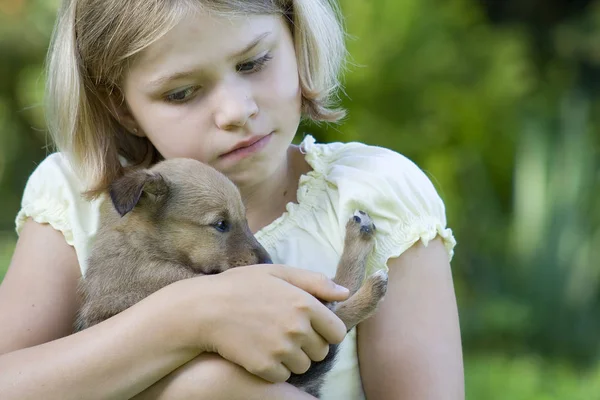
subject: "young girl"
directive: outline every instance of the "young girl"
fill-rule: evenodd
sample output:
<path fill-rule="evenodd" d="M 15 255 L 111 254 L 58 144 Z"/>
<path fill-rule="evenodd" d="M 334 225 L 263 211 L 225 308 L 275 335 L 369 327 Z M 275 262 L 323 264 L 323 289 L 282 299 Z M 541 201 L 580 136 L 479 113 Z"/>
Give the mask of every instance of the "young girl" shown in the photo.
<path fill-rule="evenodd" d="M 335 6 L 325 0 L 238 1 L 170 0 L 65 0 L 60 11 L 48 59 L 48 125 L 59 150 L 41 163 L 29 179 L 16 222 L 20 236 L 10 268 L 0 289 L 0 391 L 2 399 L 302 399 L 311 398 L 285 382 L 291 372 L 304 373 L 311 361 L 325 357 L 329 343 L 342 343 L 340 356 L 323 389 L 323 399 L 460 399 L 464 398 L 461 347 L 457 311 L 449 264 L 455 242 L 446 224 L 444 205 L 425 174 L 406 158 L 389 150 L 356 143 L 318 144 L 308 135 L 299 146 L 292 145 L 301 117 L 322 121 L 338 121 L 344 112 L 333 107 L 344 55 L 343 34 Z M 98 224 L 98 210 L 110 182 L 128 168 L 143 167 L 172 156 L 196 158 L 225 173 L 239 188 L 246 203 L 250 228 L 278 264 L 237 268 L 221 274 L 180 281 L 163 289 L 115 317 L 75 335 L 71 330 L 77 305 L 76 284 L 86 270 L 86 258 Z M 346 335 L 342 322 L 316 299 L 341 300 L 348 294 L 330 281 L 342 249 L 345 223 L 357 208 L 369 212 L 378 228 L 376 247 L 369 261 L 369 274 L 384 268 L 389 274 L 388 293 L 377 314 Z"/>

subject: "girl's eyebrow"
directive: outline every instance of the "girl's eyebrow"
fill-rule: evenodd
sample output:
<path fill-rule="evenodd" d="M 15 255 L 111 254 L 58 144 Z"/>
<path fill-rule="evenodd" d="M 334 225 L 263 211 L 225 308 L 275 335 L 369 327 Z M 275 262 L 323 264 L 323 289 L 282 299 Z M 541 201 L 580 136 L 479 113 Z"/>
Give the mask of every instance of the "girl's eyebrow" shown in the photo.
<path fill-rule="evenodd" d="M 183 71 L 177 72 L 160 77 L 148 83 L 148 87 L 152 90 L 159 88 L 168 83 L 175 80 L 188 78 L 196 74 L 198 72 L 193 70 Z M 253 49 L 260 44 L 259 43 L 272 33 L 268 31 L 257 36 L 247 45 L 241 50 L 236 52 L 227 59 L 232 60 L 238 58 L 249 52 Z"/>
<path fill-rule="evenodd" d="M 229 58 L 232 59 L 238 58 L 249 52 L 253 49 L 264 39 L 271 34 L 270 30 L 265 32 L 259 35 L 253 40 L 244 48 L 242 50 L 235 53 Z"/>

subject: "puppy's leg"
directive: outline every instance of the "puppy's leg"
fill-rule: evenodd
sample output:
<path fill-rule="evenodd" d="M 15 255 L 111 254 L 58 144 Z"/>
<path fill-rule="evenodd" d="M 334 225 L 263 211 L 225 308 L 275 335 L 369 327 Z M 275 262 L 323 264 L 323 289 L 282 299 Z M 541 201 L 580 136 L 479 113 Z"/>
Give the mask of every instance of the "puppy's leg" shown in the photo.
<path fill-rule="evenodd" d="M 335 305 L 333 311 L 345 324 L 348 330 L 352 329 L 356 325 L 369 317 L 375 312 L 380 301 L 385 295 L 387 288 L 388 276 L 385 271 L 380 270 L 367 278 L 365 282 L 355 294 L 345 301 Z"/>
<path fill-rule="evenodd" d="M 351 297 L 343 303 L 327 303 L 326 305 L 337 314 L 349 330 L 368 314 L 373 311 L 386 288 L 381 282 L 385 277 L 381 274 L 368 278 L 365 284 L 361 286 L 365 276 L 366 260 L 374 245 L 374 239 L 375 227 L 370 217 L 362 211 L 356 211 L 353 216 L 346 224 L 346 233 L 343 252 L 335 276 L 333 280 L 338 284 L 348 288 L 351 293 Z M 311 362 L 311 368 L 304 374 L 292 374 L 288 382 L 293 385 L 318 398 L 325 374 L 333 368 L 338 350 L 338 344 L 332 344 L 326 358 L 319 362 Z M 383 291 L 380 286 L 384 286 Z"/>
<path fill-rule="evenodd" d="M 344 302 L 332 305 L 332 309 L 345 324 L 349 330 L 374 313 L 380 301 L 383 297 L 387 289 L 387 273 L 381 271 L 369 277 L 364 282 L 367 258 L 374 246 L 375 225 L 367 213 L 357 210 L 346 226 L 346 235 L 343 253 L 334 280 L 337 283 L 348 288 L 352 295 Z"/>
<path fill-rule="evenodd" d="M 333 280 L 338 284 L 349 289 L 351 295 L 356 293 L 365 277 L 366 261 L 367 257 L 373 249 L 374 243 L 375 226 L 368 214 L 362 211 L 355 211 L 354 215 L 350 218 L 346 225 L 346 233 L 343 252 L 337 268 L 336 274 Z"/>

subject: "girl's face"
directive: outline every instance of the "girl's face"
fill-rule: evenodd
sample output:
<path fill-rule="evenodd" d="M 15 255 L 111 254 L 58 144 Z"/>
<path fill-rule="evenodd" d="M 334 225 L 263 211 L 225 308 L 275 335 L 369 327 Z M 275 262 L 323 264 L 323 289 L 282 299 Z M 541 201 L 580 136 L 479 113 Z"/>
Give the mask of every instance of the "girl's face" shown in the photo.
<path fill-rule="evenodd" d="M 197 14 L 189 17 L 166 35 L 143 51 L 135 60 L 124 79 L 123 92 L 129 109 L 124 116 L 124 124 L 138 129 L 138 134 L 147 136 L 165 158 L 184 157 L 197 159 L 216 168 L 238 184 L 250 183 L 267 178 L 277 169 L 282 167 L 289 146 L 296 132 L 300 119 L 301 95 L 294 45 L 287 23 L 279 16 L 253 16 L 222 18 Z"/>

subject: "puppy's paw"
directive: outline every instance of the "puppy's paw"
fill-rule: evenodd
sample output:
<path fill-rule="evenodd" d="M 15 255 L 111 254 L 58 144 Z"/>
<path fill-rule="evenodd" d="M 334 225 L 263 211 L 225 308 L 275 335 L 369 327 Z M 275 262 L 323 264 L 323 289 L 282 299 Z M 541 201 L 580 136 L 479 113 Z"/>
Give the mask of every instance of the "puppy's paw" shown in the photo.
<path fill-rule="evenodd" d="M 374 236 L 376 229 L 375 225 L 369 215 L 363 211 L 359 210 L 356 210 L 353 215 L 348 222 L 347 226 L 347 230 L 349 233 L 353 233 L 359 237 L 364 240 L 370 240 Z"/>
<path fill-rule="evenodd" d="M 388 281 L 388 274 L 384 270 L 380 270 L 366 278 L 363 284 L 357 292 L 347 300 L 341 303 L 334 312 L 343 320 L 347 327 L 352 327 L 367 319 L 376 312 L 387 291 Z"/>
<path fill-rule="evenodd" d="M 386 271 L 382 270 L 379 270 L 367 278 L 366 284 L 370 286 L 374 297 L 378 298 L 380 301 L 384 297 L 387 291 L 388 281 L 388 275 Z"/>

